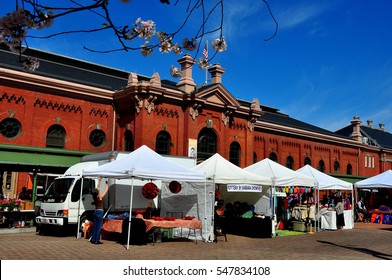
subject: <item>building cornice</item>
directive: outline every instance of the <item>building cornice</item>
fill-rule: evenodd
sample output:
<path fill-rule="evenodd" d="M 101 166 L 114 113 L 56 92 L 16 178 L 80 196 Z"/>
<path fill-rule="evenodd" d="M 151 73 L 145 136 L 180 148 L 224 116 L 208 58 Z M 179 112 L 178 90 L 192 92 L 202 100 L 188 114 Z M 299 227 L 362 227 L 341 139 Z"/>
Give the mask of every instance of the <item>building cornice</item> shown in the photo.
<path fill-rule="evenodd" d="M 95 87 L 74 83 L 52 78 L 44 77 L 39 75 L 35 75 L 30 73 L 12 70 L 10 69 L 0 68 L 0 77 L 4 80 L 0 83 L 5 83 L 7 82 L 18 85 L 21 87 L 28 87 L 39 88 L 48 90 L 48 89 L 68 95 L 72 94 L 74 98 L 76 94 L 85 98 L 97 98 L 106 100 L 111 101 L 113 98 L 113 91 L 109 90 L 102 89 Z"/>

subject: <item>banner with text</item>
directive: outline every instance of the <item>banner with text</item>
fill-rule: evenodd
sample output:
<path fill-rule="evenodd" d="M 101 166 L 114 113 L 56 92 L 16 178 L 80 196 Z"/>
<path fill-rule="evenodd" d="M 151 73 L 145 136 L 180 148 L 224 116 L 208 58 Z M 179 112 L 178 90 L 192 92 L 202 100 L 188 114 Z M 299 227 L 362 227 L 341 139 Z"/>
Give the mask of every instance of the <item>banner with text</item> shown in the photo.
<path fill-rule="evenodd" d="M 245 184 L 228 184 L 227 187 L 227 191 L 230 192 L 262 192 L 262 186 Z"/>

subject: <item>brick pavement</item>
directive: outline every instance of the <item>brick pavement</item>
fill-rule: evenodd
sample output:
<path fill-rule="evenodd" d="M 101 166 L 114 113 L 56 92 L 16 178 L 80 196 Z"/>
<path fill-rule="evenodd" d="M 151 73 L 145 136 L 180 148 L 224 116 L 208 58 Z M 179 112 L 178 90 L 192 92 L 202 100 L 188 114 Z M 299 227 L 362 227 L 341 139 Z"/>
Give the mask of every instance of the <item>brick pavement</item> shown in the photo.
<path fill-rule="evenodd" d="M 188 260 L 329 260 L 392 260 L 392 225 L 368 224 L 356 223 L 354 229 L 341 231 L 324 231 L 312 234 L 285 236 L 263 239 L 256 239 L 232 235 L 228 235 L 228 243 L 224 242 L 221 236 L 218 243 L 195 242 L 188 240 L 182 240 L 158 243 L 154 246 L 150 244 L 140 246 L 132 245 L 128 251 L 124 245 L 114 241 L 105 240 L 103 245 L 92 245 L 85 239 L 77 239 L 72 236 L 47 236 L 37 235 L 33 232 L 8 233 L 0 234 L 0 242 L 2 249 L 1 260 L 126 260 L 130 259 L 147 260 L 171 260 L 175 259 Z"/>

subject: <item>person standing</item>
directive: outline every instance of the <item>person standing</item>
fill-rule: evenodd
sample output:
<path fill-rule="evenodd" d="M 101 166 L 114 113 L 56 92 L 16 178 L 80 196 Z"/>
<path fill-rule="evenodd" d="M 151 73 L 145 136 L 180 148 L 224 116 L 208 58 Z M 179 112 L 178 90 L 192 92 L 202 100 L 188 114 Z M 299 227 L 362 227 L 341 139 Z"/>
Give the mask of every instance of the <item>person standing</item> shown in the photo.
<path fill-rule="evenodd" d="M 339 230 L 343 230 L 344 225 L 345 227 L 344 212 L 344 205 L 340 196 L 337 200 L 338 201 L 335 207 L 335 209 L 337 217 L 336 221 L 337 225 L 337 229 Z"/>
<path fill-rule="evenodd" d="M 106 179 L 105 189 L 101 194 L 100 192 L 100 188 L 102 177 L 100 177 L 98 181 L 98 186 L 94 189 L 93 194 L 93 195 L 95 206 L 94 218 L 93 223 L 92 236 L 90 242 L 93 244 L 103 244 L 100 240 L 101 230 L 103 222 L 104 211 L 103 208 L 103 199 L 106 195 L 108 191 L 108 182 Z"/>
<path fill-rule="evenodd" d="M 31 200 L 31 198 L 28 193 L 27 189 L 24 185 L 22 188 L 22 191 L 19 193 L 18 198 L 21 200 Z"/>
<path fill-rule="evenodd" d="M 363 214 L 364 218 L 363 217 L 363 222 L 368 223 L 369 223 L 370 218 L 371 214 L 367 209 L 365 203 L 363 196 L 358 202 L 357 205 L 358 209 L 357 210 L 358 212 Z"/>

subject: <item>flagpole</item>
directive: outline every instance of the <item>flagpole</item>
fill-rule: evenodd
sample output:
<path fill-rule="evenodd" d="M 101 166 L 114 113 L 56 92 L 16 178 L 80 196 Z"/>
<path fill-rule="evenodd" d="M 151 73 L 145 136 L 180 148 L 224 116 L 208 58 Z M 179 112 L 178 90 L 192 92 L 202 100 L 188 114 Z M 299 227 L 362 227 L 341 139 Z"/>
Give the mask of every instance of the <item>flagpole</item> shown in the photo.
<path fill-rule="evenodd" d="M 207 51 L 207 65 L 205 71 L 205 85 L 209 84 L 208 83 L 208 62 L 209 64 L 208 59 L 208 40 L 206 40 L 206 45 L 205 47 Z"/>

